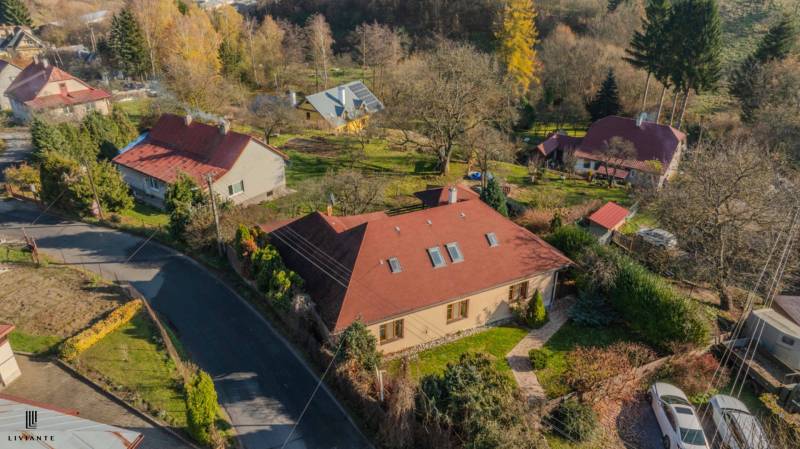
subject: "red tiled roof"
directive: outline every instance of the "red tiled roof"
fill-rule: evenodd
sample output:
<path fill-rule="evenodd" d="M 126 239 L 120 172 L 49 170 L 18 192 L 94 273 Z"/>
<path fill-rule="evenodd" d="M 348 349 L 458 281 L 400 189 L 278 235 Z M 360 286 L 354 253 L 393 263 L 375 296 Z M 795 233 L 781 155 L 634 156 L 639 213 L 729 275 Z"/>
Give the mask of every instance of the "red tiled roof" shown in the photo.
<path fill-rule="evenodd" d="M 65 106 L 98 100 L 111 97 L 109 93 L 101 89 L 93 88 L 81 80 L 62 70 L 52 65 L 40 62 L 28 65 L 13 81 L 6 91 L 7 96 L 19 102 L 24 103 L 35 109 Z M 85 86 L 84 90 L 70 92 L 64 95 L 58 94 L 39 97 L 40 93 L 47 83 L 52 82 L 65 81 L 74 80 Z"/>
<path fill-rule="evenodd" d="M 306 281 L 305 287 L 314 300 L 323 319 L 334 332 L 341 331 L 358 318 L 369 324 L 381 321 L 419 309 L 460 298 L 571 264 L 569 259 L 538 237 L 504 217 L 478 199 L 473 197 L 467 200 L 395 216 L 377 213 L 346 217 L 330 217 L 316 212 L 281 226 L 264 225 L 264 229 L 270 231 L 271 241 L 279 250 L 286 264 Z M 426 249 L 437 245 L 448 263 L 446 267 L 433 268 Z M 444 244 L 457 241 L 464 256 L 464 262 L 450 263 Z M 396 256 L 403 270 L 399 273 L 391 273 L 387 260 Z M 490 247 L 485 236 L 488 232 L 495 232 L 499 246 Z"/>
<path fill-rule="evenodd" d="M 685 140 L 686 135 L 680 131 L 670 126 L 644 121 L 641 126 L 636 126 L 636 120 L 617 116 L 608 116 L 597 121 L 592 124 L 578 147 L 581 154 L 586 155 L 603 152 L 608 142 L 614 137 L 620 137 L 632 143 L 636 149 L 637 155 L 636 160 L 628 161 L 623 165 L 629 168 L 641 170 L 649 170 L 646 161 L 656 160 L 661 161 L 664 171 L 672 161 L 680 142 Z"/>
<path fill-rule="evenodd" d="M 601 165 L 601 166 L 597 168 L 596 173 L 608 176 L 609 171 L 612 177 L 624 180 L 628 177 L 629 171 L 618 167 L 615 171 L 612 166 L 612 170 L 607 170 L 605 165 Z M 576 156 L 581 157 L 577 154 L 581 152 L 576 152 Z"/>
<path fill-rule="evenodd" d="M 447 204 L 449 200 L 449 187 L 437 187 L 414 193 L 414 196 L 420 199 L 425 207 L 435 207 L 441 205 Z M 479 195 L 471 189 L 460 186 L 454 186 L 457 190 L 457 201 L 465 201 L 471 199 L 479 198 Z"/>
<path fill-rule="evenodd" d="M 12 324 L 4 324 L 0 323 L 0 341 L 4 338 L 14 330 L 15 326 Z"/>
<path fill-rule="evenodd" d="M 164 113 L 143 141 L 114 158 L 114 162 L 168 183 L 174 182 L 180 172 L 186 173 L 200 183 L 205 182 L 206 174 L 211 174 L 214 180 L 218 179 L 231 169 L 247 145 L 252 141 L 284 158 L 285 155 L 273 147 L 265 144 L 247 135 L 231 131 L 223 134 L 218 127 L 194 121 L 187 127 L 184 117 Z"/>
<path fill-rule="evenodd" d="M 606 229 L 614 229 L 625 220 L 630 213 L 629 210 L 613 202 L 608 202 L 603 206 L 588 217 L 590 221 L 599 225 Z"/>

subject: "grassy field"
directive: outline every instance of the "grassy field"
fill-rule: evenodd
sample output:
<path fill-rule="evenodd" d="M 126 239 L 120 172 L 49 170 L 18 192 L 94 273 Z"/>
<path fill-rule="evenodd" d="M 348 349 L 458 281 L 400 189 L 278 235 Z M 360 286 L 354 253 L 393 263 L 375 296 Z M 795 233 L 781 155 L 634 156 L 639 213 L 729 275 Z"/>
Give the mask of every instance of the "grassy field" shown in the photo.
<path fill-rule="evenodd" d="M 522 189 L 512 192 L 511 196 L 518 201 L 530 204 L 535 207 L 566 207 L 584 203 L 596 199 L 603 201 L 613 201 L 623 205 L 631 205 L 631 200 L 626 189 L 619 187 L 609 187 L 604 183 L 600 181 L 589 182 L 581 178 L 577 179 L 561 179 L 561 173 L 551 170 L 546 170 L 544 177 L 535 186 L 529 182 L 521 184 Z"/>
<path fill-rule="evenodd" d="M 645 210 L 644 211 L 640 211 L 626 222 L 620 229 L 621 232 L 625 234 L 635 234 L 640 229 L 645 227 L 650 228 L 658 227 L 658 222 L 655 216 L 651 213 Z"/>
<path fill-rule="evenodd" d="M 107 336 L 98 343 L 80 355 L 76 363 L 81 370 L 100 380 L 117 392 L 122 391 L 127 400 L 143 410 L 153 414 L 177 427 L 186 427 L 186 411 L 181 378 L 174 364 L 163 347 L 158 331 L 143 310 L 127 324 Z"/>
<path fill-rule="evenodd" d="M 22 264 L 33 263 L 32 256 L 30 252 L 19 246 L 3 245 L 0 248 L 0 263 L 9 263 Z"/>
<path fill-rule="evenodd" d="M 134 206 L 134 208 L 124 211 L 119 214 L 122 220 L 122 223 L 133 226 L 148 227 L 162 227 L 168 225 L 169 221 L 169 217 L 164 211 L 137 201 Z"/>
<path fill-rule="evenodd" d="M 560 130 L 567 135 L 575 137 L 584 137 L 589 125 L 580 123 L 568 123 L 560 124 L 549 122 L 542 123 L 535 123 L 529 130 L 516 133 L 522 139 L 529 138 L 528 144 L 535 145 L 542 141 L 555 132 Z"/>
<path fill-rule="evenodd" d="M 511 371 L 505 359 L 506 354 L 529 332 L 525 329 L 511 326 L 502 326 L 490 329 L 419 353 L 410 363 L 410 373 L 413 378 L 418 380 L 426 375 L 443 373 L 448 363 L 456 363 L 462 354 L 480 352 L 491 355 L 498 370 L 511 376 Z M 390 372 L 396 372 L 400 363 L 399 359 L 388 362 L 388 368 Z"/>
<path fill-rule="evenodd" d="M 567 368 L 567 353 L 579 346 L 607 346 L 617 342 L 635 340 L 623 327 L 614 325 L 600 328 L 586 327 L 578 325 L 570 321 L 551 337 L 542 349 L 547 353 L 547 365 L 544 369 L 535 371 L 548 397 L 553 398 L 565 395 L 569 392 L 569 388 L 563 382 L 563 376 Z"/>

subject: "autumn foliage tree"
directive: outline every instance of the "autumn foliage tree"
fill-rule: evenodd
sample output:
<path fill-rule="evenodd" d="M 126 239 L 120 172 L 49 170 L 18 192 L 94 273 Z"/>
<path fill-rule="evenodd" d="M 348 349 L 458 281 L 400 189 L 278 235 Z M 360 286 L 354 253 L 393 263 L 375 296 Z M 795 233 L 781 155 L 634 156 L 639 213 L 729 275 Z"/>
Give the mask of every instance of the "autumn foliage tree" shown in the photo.
<path fill-rule="evenodd" d="M 499 53 L 505 64 L 507 74 L 512 80 L 514 86 L 519 94 L 525 94 L 529 89 L 532 83 L 538 83 L 538 64 L 535 46 L 537 42 L 538 33 L 535 22 L 536 14 L 532 0 L 508 0 L 505 5 L 500 22 L 499 29 L 496 33 L 499 43 Z"/>

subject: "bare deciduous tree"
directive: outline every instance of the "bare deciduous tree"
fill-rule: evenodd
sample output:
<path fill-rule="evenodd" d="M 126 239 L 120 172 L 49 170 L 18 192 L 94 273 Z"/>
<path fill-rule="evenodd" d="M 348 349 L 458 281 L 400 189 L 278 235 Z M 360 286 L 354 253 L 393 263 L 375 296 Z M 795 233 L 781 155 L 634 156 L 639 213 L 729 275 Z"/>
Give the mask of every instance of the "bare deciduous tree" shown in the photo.
<path fill-rule="evenodd" d="M 615 178 L 625 162 L 636 158 L 636 151 L 634 146 L 631 142 L 619 137 L 613 137 L 604 143 L 603 151 L 598 154 L 601 163 L 604 168 L 606 176 L 608 180 L 608 187 L 611 187 Z"/>
<path fill-rule="evenodd" d="M 356 170 L 349 169 L 337 171 L 329 171 L 323 179 L 321 185 L 321 189 L 326 199 L 332 194 L 335 200 L 335 206 L 339 212 L 345 215 L 355 215 L 379 209 L 383 207 L 385 184 L 384 180 L 378 177 L 368 176 Z"/>
<path fill-rule="evenodd" d="M 262 96 L 256 98 L 251 104 L 249 108 L 249 115 L 253 124 L 260 127 L 264 130 L 264 137 L 267 144 L 270 144 L 270 138 L 275 132 L 279 132 L 287 129 L 298 120 L 298 111 L 293 107 L 288 99 L 269 96 Z"/>
<path fill-rule="evenodd" d="M 396 102 L 388 108 L 391 124 L 403 131 L 403 143 L 417 150 L 433 153 L 437 158 L 439 171 L 447 174 L 452 154 L 467 133 L 481 125 L 491 125 L 503 129 L 513 122 L 516 113 L 509 89 L 503 85 L 496 67 L 489 55 L 479 52 L 469 45 L 445 41 L 441 41 L 434 50 L 419 57 L 404 62 L 397 80 Z"/>
<path fill-rule="evenodd" d="M 733 307 L 728 287 L 737 286 L 747 289 L 752 288 L 755 277 L 761 270 L 775 238 L 789 222 L 791 211 L 796 205 L 796 189 L 784 174 L 781 158 L 753 140 L 741 138 L 729 138 L 728 140 L 695 148 L 682 164 L 682 174 L 668 184 L 653 206 L 661 224 L 676 235 L 680 247 L 687 251 L 685 271 L 696 279 L 709 282 L 720 294 L 721 308 L 728 310 Z M 795 266 L 796 253 L 790 263 Z"/>
<path fill-rule="evenodd" d="M 512 160 L 517 150 L 506 134 L 490 126 L 485 125 L 481 125 L 472 129 L 465 134 L 462 145 L 470 152 L 481 172 L 481 184 L 483 188 L 486 188 L 488 172 L 492 163 L 498 161 L 508 162 Z"/>
<path fill-rule="evenodd" d="M 324 88 L 328 88 L 328 66 L 332 53 L 333 38 L 330 27 L 324 16 L 320 14 L 316 14 L 308 18 L 305 26 L 307 46 L 309 56 L 314 65 L 315 73 L 318 81 L 321 73 Z"/>
<path fill-rule="evenodd" d="M 371 24 L 362 22 L 351 34 L 349 39 L 353 47 L 354 59 L 362 64 L 365 70 L 369 68 L 371 72 L 373 90 L 380 94 L 384 75 L 384 70 L 388 67 L 396 65 L 405 55 L 405 46 L 408 38 L 402 33 L 387 26 L 374 22 Z"/>

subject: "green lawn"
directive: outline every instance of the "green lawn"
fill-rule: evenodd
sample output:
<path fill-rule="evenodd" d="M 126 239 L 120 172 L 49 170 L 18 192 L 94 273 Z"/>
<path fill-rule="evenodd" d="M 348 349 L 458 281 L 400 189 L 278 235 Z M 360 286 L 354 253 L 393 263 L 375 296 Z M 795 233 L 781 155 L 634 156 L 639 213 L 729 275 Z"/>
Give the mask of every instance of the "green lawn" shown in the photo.
<path fill-rule="evenodd" d="M 150 113 L 150 107 L 153 101 L 154 100 L 148 97 L 142 97 L 144 98 L 139 98 L 121 102 L 115 102 L 113 107 L 124 111 L 130 118 L 134 124 L 139 125 L 143 117 Z"/>
<path fill-rule="evenodd" d="M 443 373 L 448 363 L 456 363 L 462 354 L 480 352 L 491 355 L 498 370 L 511 376 L 511 371 L 505 359 L 506 354 L 527 334 L 528 330 L 512 326 L 500 326 L 439 346 L 421 352 L 410 362 L 410 373 L 413 378 L 418 380 L 426 375 Z M 388 362 L 388 371 L 395 372 L 399 368 L 400 359 Z"/>
<path fill-rule="evenodd" d="M 100 377 L 111 384 L 112 388 L 130 393 L 130 402 L 176 427 L 186 427 L 186 411 L 182 386 L 182 380 L 174 364 L 163 347 L 158 331 L 145 312 L 141 311 L 127 324 L 107 336 L 98 343 L 80 355 L 77 364 L 80 368 Z"/>
<path fill-rule="evenodd" d="M 5 245 L 0 245 L 0 263 L 32 263 L 32 257 L 30 252 L 19 246 Z"/>
<path fill-rule="evenodd" d="M 546 122 L 542 123 L 536 123 L 528 130 L 518 133 L 519 136 L 523 138 L 528 137 L 531 141 L 528 143 L 535 145 L 542 141 L 559 129 L 567 135 L 575 137 L 581 137 L 585 136 L 588 127 L 586 124 L 576 123 L 565 123 L 561 124 L 550 122 Z"/>
<path fill-rule="evenodd" d="M 623 205 L 631 205 L 631 199 L 624 188 L 616 186 L 609 188 L 606 183 L 597 180 L 589 182 L 581 178 L 577 179 L 561 179 L 561 173 L 551 170 L 546 170 L 542 179 L 535 185 L 528 182 L 522 184 L 525 188 L 515 194 L 515 199 L 525 203 L 529 203 L 535 207 L 571 206 L 581 204 L 596 199 L 604 202 L 613 201 Z"/>
<path fill-rule="evenodd" d="M 579 346 L 607 346 L 620 341 L 635 341 L 634 337 L 622 326 L 616 325 L 599 328 L 581 326 L 569 321 L 547 341 L 543 349 L 548 355 L 546 368 L 536 371 L 537 376 L 549 398 L 559 397 L 569 393 L 569 389 L 563 382 L 563 376 L 567 368 L 567 362 L 566 357 L 567 353 Z"/>
<path fill-rule="evenodd" d="M 133 226 L 150 227 L 155 227 L 166 226 L 169 222 L 169 216 L 162 210 L 138 201 L 136 201 L 133 208 L 119 213 L 125 223 Z"/>
<path fill-rule="evenodd" d="M 655 216 L 651 213 L 645 210 L 646 211 L 640 211 L 626 222 L 619 230 L 624 234 L 635 234 L 640 229 L 644 227 L 649 228 L 653 228 L 658 227 L 658 222 Z"/>
<path fill-rule="evenodd" d="M 48 353 L 56 347 L 61 342 L 61 338 L 57 336 L 47 335 L 36 335 L 24 333 L 18 330 L 13 330 L 9 336 L 9 340 L 12 348 L 14 351 L 34 353 L 35 354 L 41 354 Z"/>

